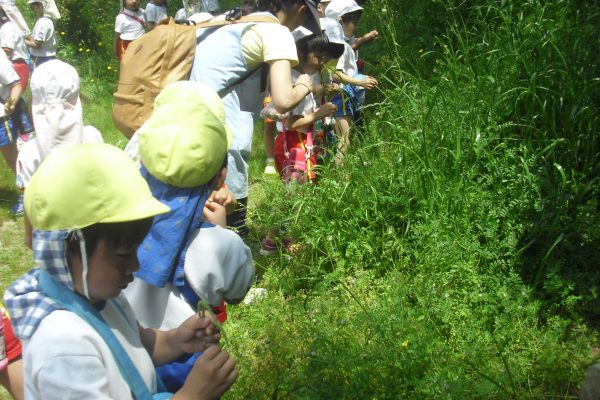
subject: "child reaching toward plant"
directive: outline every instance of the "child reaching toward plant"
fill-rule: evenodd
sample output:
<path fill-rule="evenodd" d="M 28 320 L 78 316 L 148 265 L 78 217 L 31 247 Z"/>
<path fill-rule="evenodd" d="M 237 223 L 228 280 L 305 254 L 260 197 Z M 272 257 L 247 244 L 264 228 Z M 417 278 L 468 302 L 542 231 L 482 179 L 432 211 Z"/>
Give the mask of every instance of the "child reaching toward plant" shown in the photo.
<path fill-rule="evenodd" d="M 139 0 L 122 0 L 122 9 L 115 19 L 115 28 L 114 51 L 115 56 L 118 60 L 122 59 L 124 53 L 131 42 L 144 34 L 146 25 L 145 12 L 140 6 Z"/>
<path fill-rule="evenodd" d="M 278 124 L 281 128 L 274 145 L 275 165 L 283 180 L 288 183 L 292 180 L 302 183 L 315 179 L 316 154 L 313 148 L 313 127 L 316 122 L 334 114 L 337 109 L 336 105 L 329 102 L 317 107 L 312 91 L 308 87 L 305 98 Z M 316 75 L 328 61 L 339 57 L 345 49 L 342 37 L 332 38 L 325 35 L 317 36 L 304 28 L 300 27 L 293 32 L 296 42 L 299 64 L 292 71 L 292 81 L 296 83 L 298 78 L 301 74 Z M 262 255 L 272 255 L 278 253 L 279 247 L 271 233 L 262 242 L 260 251 Z M 283 246 L 290 247 L 289 240 L 283 240 Z"/>
<path fill-rule="evenodd" d="M 350 143 L 350 136 L 351 124 L 364 104 L 365 98 L 365 90 L 370 90 L 377 86 L 379 82 L 373 77 L 359 74 L 355 51 L 346 43 L 343 55 L 339 58 L 334 75 L 334 79 L 342 83 L 342 91 L 333 97 L 332 102 L 338 106 L 338 110 L 335 115 L 336 122 L 335 126 L 337 142 L 336 164 L 341 165 L 344 156 L 348 150 Z M 340 22 L 345 37 L 352 37 L 356 31 L 362 8 L 353 0 L 332 0 L 326 10 L 326 15 Z"/>
<path fill-rule="evenodd" d="M 136 166 L 121 149 L 105 144 L 81 144 L 54 152 L 40 165 L 25 192 L 25 208 L 33 229 L 33 253 L 37 265 L 7 288 L 4 299 L 16 334 L 22 341 L 25 397 L 29 399 L 93 399 L 148 399 L 163 391 L 154 366 L 167 363 L 185 354 L 203 351 L 182 388 L 170 397 L 164 393 L 162 398 L 183 399 L 215 399 L 230 387 L 237 378 L 235 361 L 219 348 L 219 332 L 209 319 L 193 315 L 177 327 L 168 331 L 141 327 L 122 292 L 133 279 L 133 274 L 139 267 L 137 248 L 151 228 L 153 217 L 169 212 L 169 208 L 154 198 Z"/>

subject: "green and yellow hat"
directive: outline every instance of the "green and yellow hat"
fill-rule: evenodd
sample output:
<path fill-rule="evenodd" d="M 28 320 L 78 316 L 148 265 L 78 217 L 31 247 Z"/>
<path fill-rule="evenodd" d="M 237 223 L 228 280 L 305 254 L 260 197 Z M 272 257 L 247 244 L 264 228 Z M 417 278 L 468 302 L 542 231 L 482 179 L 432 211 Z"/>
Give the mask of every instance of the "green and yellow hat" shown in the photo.
<path fill-rule="evenodd" d="M 221 168 L 232 140 L 232 134 L 225 122 L 225 114 L 223 104 L 219 96 L 212 88 L 196 82 L 180 81 L 168 85 L 156 98 L 152 115 L 138 131 L 139 141 L 139 150 L 142 163 L 153 176 L 162 182 L 181 188 L 197 187 L 209 182 Z"/>
<path fill-rule="evenodd" d="M 135 163 L 121 150 L 111 145 L 95 143 L 77 145 L 54 152 L 45 159 L 33 176 L 25 192 L 24 202 L 26 213 L 34 229 L 47 231 L 80 229 L 98 223 L 112 223 L 134 221 L 151 217 L 168 212 L 170 208 L 153 198 L 147 183 L 140 173 Z"/>

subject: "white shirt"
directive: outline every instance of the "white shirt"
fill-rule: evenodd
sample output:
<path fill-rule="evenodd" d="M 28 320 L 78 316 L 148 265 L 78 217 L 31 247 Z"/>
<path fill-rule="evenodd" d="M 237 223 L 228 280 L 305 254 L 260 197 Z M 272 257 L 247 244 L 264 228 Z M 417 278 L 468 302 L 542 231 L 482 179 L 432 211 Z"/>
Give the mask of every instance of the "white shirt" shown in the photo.
<path fill-rule="evenodd" d="M 358 71 L 356 56 L 354 51 L 349 44 L 344 44 L 344 52 L 337 62 L 336 70 L 340 70 L 348 76 L 353 77 Z"/>
<path fill-rule="evenodd" d="M 146 7 L 146 22 L 152 22 L 158 24 L 163 20 L 167 18 L 167 9 L 165 6 L 157 5 L 149 2 Z"/>
<path fill-rule="evenodd" d="M 5 117 L 4 104 L 10 96 L 11 92 L 11 87 L 20 82 L 19 77 L 15 71 L 12 64 L 8 59 L 4 51 L 0 51 L 0 117 Z"/>
<path fill-rule="evenodd" d="M 125 9 L 120 13 L 117 16 L 115 20 L 115 32 L 120 34 L 120 39 L 130 41 L 138 38 L 145 33 L 145 28 L 143 24 L 146 20 L 145 17 L 145 13 L 143 9 L 139 8 L 137 12 Z"/>
<path fill-rule="evenodd" d="M 121 374 L 109 347 L 95 329 L 74 313 L 66 310 L 61 310 L 53 312 L 43 319 L 36 331 L 30 339 L 23 341 L 24 379 L 25 398 L 50 400 L 81 399 L 91 400 L 100 399 L 114 399 L 125 400 L 133 399 L 129 387 Z M 150 391 L 154 393 L 156 386 L 156 374 L 151 358 L 141 342 L 137 325 L 133 312 L 122 293 L 115 300 L 121 305 L 121 310 L 110 301 L 100 313 L 133 362 Z"/>
<path fill-rule="evenodd" d="M 6 21 L 0 28 L 0 47 L 5 48 L 11 49 L 13 52 L 11 60 L 13 61 L 20 60 L 24 60 L 28 59 L 28 49 L 26 45 L 22 34 L 17 28 L 12 21 Z"/>
<path fill-rule="evenodd" d="M 290 116 L 306 116 L 315 112 L 316 108 L 316 104 L 312 91 L 306 95 L 294 109 L 290 111 Z M 294 82 L 297 80 L 301 73 L 294 69 L 292 71 L 292 81 Z M 306 133 L 310 130 L 311 126 L 310 125 L 294 129 L 300 132 Z M 283 132 L 283 126 L 281 122 L 277 122 L 277 128 L 279 132 Z M 311 76 L 311 80 L 315 85 L 316 74 L 312 74 Z M 285 128 L 287 131 L 292 130 L 287 125 Z"/>
<path fill-rule="evenodd" d="M 32 39 L 39 43 L 41 47 L 35 48 L 30 48 L 31 56 L 40 57 L 46 57 L 55 56 L 58 45 L 58 41 L 55 32 L 54 22 L 49 17 L 42 17 L 37 20 L 31 34 Z"/>

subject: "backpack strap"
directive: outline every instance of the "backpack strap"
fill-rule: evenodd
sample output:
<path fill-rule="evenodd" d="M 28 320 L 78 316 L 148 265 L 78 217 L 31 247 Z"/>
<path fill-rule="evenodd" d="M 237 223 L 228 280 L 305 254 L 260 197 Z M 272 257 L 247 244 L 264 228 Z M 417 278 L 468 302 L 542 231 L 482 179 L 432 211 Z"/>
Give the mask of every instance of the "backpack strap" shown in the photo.
<path fill-rule="evenodd" d="M 110 349 L 122 375 L 136 400 L 152 400 L 153 396 L 147 387 L 138 371 L 125 350 L 101 315 L 88 301 L 84 300 L 73 291 L 67 290 L 50 275 L 44 270 L 39 270 L 38 280 L 43 292 L 62 307 L 76 314 L 97 331 Z M 120 306 L 115 302 L 115 304 L 119 310 Z"/>
<path fill-rule="evenodd" d="M 130 13 L 126 13 L 123 11 L 121 11 L 120 14 L 124 15 L 129 18 L 139 23 L 145 30 L 145 25 L 144 21 L 134 15 L 128 14 Z"/>

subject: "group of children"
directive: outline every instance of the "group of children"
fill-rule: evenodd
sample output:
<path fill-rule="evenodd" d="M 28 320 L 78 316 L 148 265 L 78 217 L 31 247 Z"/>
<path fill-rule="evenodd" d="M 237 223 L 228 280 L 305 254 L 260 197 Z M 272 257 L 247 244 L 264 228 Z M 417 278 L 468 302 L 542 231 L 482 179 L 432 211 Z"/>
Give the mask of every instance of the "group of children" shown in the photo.
<path fill-rule="evenodd" d="M 147 31 L 151 31 L 159 24 L 168 17 L 167 4 L 167 0 L 149 0 L 145 9 L 141 7 L 139 0 L 122 0 L 121 9 L 115 20 L 115 36 L 114 45 L 115 57 L 121 61 L 124 52 L 132 41 L 139 38 Z M 218 0 L 182 0 L 183 6 L 174 16 L 174 20 L 178 22 L 183 22 L 189 20 L 197 20 L 210 18 L 220 10 Z M 201 14 L 208 14 L 208 18 L 207 16 Z"/>
<path fill-rule="evenodd" d="M 334 119 L 337 145 L 336 157 L 341 160 L 348 144 L 351 124 L 364 101 L 364 91 L 378 85 L 376 79 L 359 74 L 355 48 L 378 37 L 376 30 L 360 38 L 353 37 L 362 8 L 352 0 L 333 0 L 327 5 L 315 0 L 259 0 L 246 8 L 251 21 L 218 28 L 198 28 L 196 54 L 189 81 L 170 83 L 156 98 L 152 115 L 131 139 L 124 151 L 101 143 L 101 135 L 92 128 L 83 126 L 78 77 L 73 67 L 58 60 L 46 61 L 34 71 L 31 80 L 33 123 L 38 136 L 23 147 L 15 167 L 18 185 L 24 189 L 26 242 L 32 248 L 36 266 L 8 288 L 4 298 L 15 332 L 23 343 L 22 361 L 13 356 L 13 369 L 24 374 L 20 388 L 27 398 L 218 398 L 237 378 L 236 362 L 218 345 L 223 332 L 220 324 L 227 318 L 225 303 L 236 304 L 242 301 L 252 286 L 255 274 L 251 251 L 244 242 L 248 183 L 248 160 L 253 129 L 268 90 L 273 101 L 261 113 L 272 118 L 281 132 L 274 144 L 279 172 L 301 182 L 315 178 L 311 166 L 312 136 L 324 120 Z M 142 12 L 136 0 L 125 0 L 115 23 L 117 56 L 125 52 L 133 30 L 143 33 L 165 16 L 158 0 Z M 307 169 L 286 175 L 286 166 L 293 169 L 287 149 L 295 144 L 305 147 Z M 185 19 L 200 11 L 198 3 L 184 1 Z M 12 76 L 7 87 L 11 93 L 17 81 Z M 12 381 L 19 387 L 19 376 L 14 373 Z M 268 86 L 264 81 L 264 70 L 268 70 Z"/>

